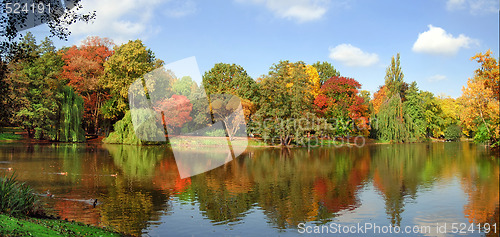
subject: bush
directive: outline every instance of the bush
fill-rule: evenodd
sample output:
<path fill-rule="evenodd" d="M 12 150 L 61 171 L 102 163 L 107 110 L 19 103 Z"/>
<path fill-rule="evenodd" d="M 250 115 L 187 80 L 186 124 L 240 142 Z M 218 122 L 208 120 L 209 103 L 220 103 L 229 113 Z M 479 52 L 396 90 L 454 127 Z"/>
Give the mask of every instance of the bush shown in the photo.
<path fill-rule="evenodd" d="M 145 123 L 137 129 L 139 134 L 142 138 L 146 138 L 148 140 L 142 140 L 137 137 L 132 120 L 132 116 L 130 111 L 127 111 L 124 117 L 119 121 L 114 124 L 114 132 L 110 133 L 108 137 L 103 140 L 104 143 L 113 144 L 145 145 L 154 144 L 160 144 L 163 142 L 156 142 L 156 138 L 164 136 L 164 133 L 159 131 L 152 120 L 151 123 Z M 137 110 L 135 116 L 148 116 L 147 111 L 143 110 Z"/>
<path fill-rule="evenodd" d="M 445 129 L 444 134 L 446 140 L 449 140 L 454 141 L 460 139 L 462 132 L 461 127 L 455 124 L 451 124 Z"/>
<path fill-rule="evenodd" d="M 25 184 L 17 181 L 14 174 L 10 176 L 0 177 L 0 213 L 6 214 L 14 216 L 31 215 L 39 214 L 40 209 L 38 203 L 38 198 L 33 192 L 32 188 Z"/>
<path fill-rule="evenodd" d="M 491 136 L 488 130 L 487 125 L 483 124 L 481 124 L 475 134 L 473 140 L 477 143 L 483 143 L 488 142 L 491 138 Z"/>

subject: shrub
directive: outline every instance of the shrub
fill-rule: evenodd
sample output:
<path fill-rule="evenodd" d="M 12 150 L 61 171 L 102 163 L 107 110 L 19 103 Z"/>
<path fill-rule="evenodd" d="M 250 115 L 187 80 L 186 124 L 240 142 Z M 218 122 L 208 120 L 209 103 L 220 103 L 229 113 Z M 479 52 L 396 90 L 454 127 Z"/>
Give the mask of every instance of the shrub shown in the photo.
<path fill-rule="evenodd" d="M 444 134 L 446 140 L 450 140 L 454 141 L 459 139 L 461 136 L 462 131 L 461 130 L 460 126 L 459 126 L 455 124 L 451 124 L 445 129 Z"/>
<path fill-rule="evenodd" d="M 163 142 L 154 142 L 155 138 L 159 137 L 164 136 L 164 133 L 159 131 L 152 120 L 151 123 L 144 123 L 138 130 L 142 138 L 147 138 L 147 140 L 142 140 L 137 137 L 132 120 L 132 116 L 130 111 L 127 111 L 124 117 L 119 121 L 114 124 L 114 132 L 110 133 L 108 137 L 103 140 L 104 143 L 113 144 L 118 144 L 141 145 L 156 144 L 160 144 Z M 136 116 L 148 116 L 147 111 L 143 110 L 136 111 Z"/>
<path fill-rule="evenodd" d="M 31 215 L 37 214 L 40 210 L 38 203 L 38 198 L 33 192 L 32 188 L 27 185 L 23 183 L 18 182 L 14 174 L 10 176 L 0 177 L 0 213 L 6 214 L 14 216 Z"/>
<path fill-rule="evenodd" d="M 474 136 L 474 141 L 477 143 L 483 143 L 488 142 L 491 138 L 491 136 L 488 130 L 487 125 L 483 124 L 481 124 L 476 132 Z"/>

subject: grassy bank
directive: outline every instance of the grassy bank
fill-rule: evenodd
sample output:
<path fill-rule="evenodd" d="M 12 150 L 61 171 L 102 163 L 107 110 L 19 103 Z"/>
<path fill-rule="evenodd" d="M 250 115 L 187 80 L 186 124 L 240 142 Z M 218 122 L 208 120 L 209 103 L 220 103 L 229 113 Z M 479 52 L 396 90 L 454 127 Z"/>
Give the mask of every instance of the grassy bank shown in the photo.
<path fill-rule="evenodd" d="M 37 195 L 35 195 L 31 187 L 16 180 L 15 174 L 0 176 L 0 236 L 120 236 L 120 234 L 100 228 L 88 226 L 84 224 L 64 221 L 46 217 L 44 209 L 41 206 Z"/>
<path fill-rule="evenodd" d="M 22 132 L 22 129 L 15 127 L 0 127 L 0 141 L 7 141 L 16 140 L 20 140 L 23 138 L 22 135 L 16 133 Z"/>
<path fill-rule="evenodd" d="M 122 236 L 119 234 L 108 230 L 86 225 L 81 223 L 63 221 L 61 220 L 48 219 L 28 218 L 29 217 L 17 218 L 1 214 L 0 214 L 0 236 Z"/>

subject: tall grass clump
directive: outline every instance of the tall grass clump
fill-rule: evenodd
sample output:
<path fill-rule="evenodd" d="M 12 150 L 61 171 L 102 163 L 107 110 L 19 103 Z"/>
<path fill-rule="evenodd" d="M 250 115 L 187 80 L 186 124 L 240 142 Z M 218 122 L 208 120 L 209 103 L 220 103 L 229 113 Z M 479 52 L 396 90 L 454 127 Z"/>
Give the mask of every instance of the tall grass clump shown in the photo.
<path fill-rule="evenodd" d="M 5 214 L 13 216 L 21 216 L 34 215 L 39 214 L 40 210 L 38 203 L 38 198 L 33 192 L 32 188 L 27 185 L 16 180 L 15 174 L 12 174 L 9 178 L 9 176 L 0 177 L 0 214 Z"/>

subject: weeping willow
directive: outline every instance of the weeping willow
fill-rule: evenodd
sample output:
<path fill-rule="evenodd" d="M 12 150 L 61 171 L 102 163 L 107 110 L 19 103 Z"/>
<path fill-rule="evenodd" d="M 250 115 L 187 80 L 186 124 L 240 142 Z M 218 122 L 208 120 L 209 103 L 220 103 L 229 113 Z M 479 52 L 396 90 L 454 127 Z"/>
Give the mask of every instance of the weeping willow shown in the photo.
<path fill-rule="evenodd" d="M 69 86 L 65 86 L 62 91 L 62 101 L 60 111 L 59 132 L 59 136 L 58 140 L 62 142 L 81 142 L 85 141 L 85 133 L 82 127 L 83 107 L 83 98 L 74 92 L 73 88 Z"/>
<path fill-rule="evenodd" d="M 377 116 L 378 122 L 378 133 L 379 138 L 387 141 L 396 142 L 404 142 L 409 140 L 409 135 L 405 125 L 403 114 L 403 106 L 400 95 L 396 93 L 387 101 L 383 103 Z"/>

